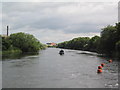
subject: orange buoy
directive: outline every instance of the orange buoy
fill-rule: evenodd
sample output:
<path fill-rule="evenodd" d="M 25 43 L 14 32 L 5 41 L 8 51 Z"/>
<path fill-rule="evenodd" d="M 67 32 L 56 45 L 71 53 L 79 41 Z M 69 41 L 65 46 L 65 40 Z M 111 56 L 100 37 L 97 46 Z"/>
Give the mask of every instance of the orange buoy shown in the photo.
<path fill-rule="evenodd" d="M 113 61 L 110 59 L 109 62 L 110 63 Z"/>
<path fill-rule="evenodd" d="M 97 72 L 98 73 L 102 73 L 102 69 L 98 69 Z"/>
<path fill-rule="evenodd" d="M 102 66 L 98 66 L 98 69 L 102 69 Z"/>
<path fill-rule="evenodd" d="M 101 66 L 104 67 L 105 65 L 105 63 L 101 63 Z"/>

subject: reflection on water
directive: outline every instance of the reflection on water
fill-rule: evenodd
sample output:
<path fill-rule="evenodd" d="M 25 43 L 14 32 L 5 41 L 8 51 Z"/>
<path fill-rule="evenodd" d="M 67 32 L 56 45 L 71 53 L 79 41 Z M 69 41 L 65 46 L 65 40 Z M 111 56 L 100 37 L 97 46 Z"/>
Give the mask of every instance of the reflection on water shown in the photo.
<path fill-rule="evenodd" d="M 75 50 L 69 50 L 65 49 L 65 55 L 62 56 L 58 54 L 59 50 L 60 49 L 52 48 L 48 48 L 48 49 L 40 51 L 39 54 L 26 56 L 20 58 L 8 59 L 4 61 L 3 62 L 3 87 L 6 88 L 117 88 L 118 86 L 118 61 L 114 60 L 113 63 L 108 63 L 107 59 L 102 57 L 98 57 L 94 55 L 90 54 L 80 54 L 81 51 Z M 99 74 L 97 74 L 97 68 L 101 63 L 105 63 L 106 65 L 103 69 L 103 73 Z"/>
<path fill-rule="evenodd" d="M 23 57 L 28 56 L 32 56 L 30 55 L 34 56 L 32 55 L 38 55 L 40 53 L 36 52 L 32 52 L 34 53 L 29 52 L 27 53 L 15 54 L 7 54 L 2 56 L 3 61 L 4 60 L 15 59 L 21 59 Z"/>

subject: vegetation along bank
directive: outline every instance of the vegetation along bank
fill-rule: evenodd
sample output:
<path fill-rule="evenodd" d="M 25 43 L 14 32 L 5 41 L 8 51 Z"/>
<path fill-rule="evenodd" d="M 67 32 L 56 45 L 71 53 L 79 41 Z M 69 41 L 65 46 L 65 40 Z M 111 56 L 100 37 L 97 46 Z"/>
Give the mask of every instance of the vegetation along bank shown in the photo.
<path fill-rule="evenodd" d="M 57 47 L 60 48 L 70 49 L 81 50 L 85 50 L 89 51 L 96 52 L 103 55 L 115 57 L 120 58 L 120 21 L 118 24 L 117 22 L 115 26 L 111 25 L 109 25 L 106 27 L 102 29 L 101 34 L 100 36 L 95 36 L 91 38 L 87 37 L 81 37 L 75 38 L 69 41 L 64 41 L 66 42 L 59 43 Z"/>
<path fill-rule="evenodd" d="M 28 52 L 32 53 L 37 52 L 41 49 L 44 49 L 46 46 L 39 42 L 41 41 L 38 40 L 32 35 L 20 32 L 20 33 L 11 34 L 10 36 L 5 36 L 7 37 L 3 36 L 0 36 L 2 39 L 2 55 L 9 54 L 15 54 L 26 53 L 30 53 Z"/>

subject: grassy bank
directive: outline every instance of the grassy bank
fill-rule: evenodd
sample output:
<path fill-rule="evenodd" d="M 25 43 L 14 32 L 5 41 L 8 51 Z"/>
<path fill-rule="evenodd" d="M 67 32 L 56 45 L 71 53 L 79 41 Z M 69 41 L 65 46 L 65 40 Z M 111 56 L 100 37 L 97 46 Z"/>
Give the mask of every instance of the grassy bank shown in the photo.
<path fill-rule="evenodd" d="M 23 52 L 19 49 L 15 49 L 17 50 L 12 49 L 14 50 L 10 50 L 2 51 L 2 54 L 3 56 L 13 54 L 21 54 Z"/>
<path fill-rule="evenodd" d="M 3 60 L 5 58 L 18 57 L 21 53 L 22 55 L 22 51 L 18 49 L 16 50 L 7 50 L 2 52 L 2 56 Z"/>
<path fill-rule="evenodd" d="M 32 35 L 20 32 L 21 33 L 16 33 L 9 35 L 11 36 L 3 37 L 1 35 L 2 39 L 2 56 L 4 57 L 8 57 L 13 55 L 14 56 L 21 55 L 19 54 L 26 53 L 35 53 L 40 51 L 38 50 L 44 49 L 47 47 L 41 43 L 40 42 L 39 40 L 38 40 Z"/>

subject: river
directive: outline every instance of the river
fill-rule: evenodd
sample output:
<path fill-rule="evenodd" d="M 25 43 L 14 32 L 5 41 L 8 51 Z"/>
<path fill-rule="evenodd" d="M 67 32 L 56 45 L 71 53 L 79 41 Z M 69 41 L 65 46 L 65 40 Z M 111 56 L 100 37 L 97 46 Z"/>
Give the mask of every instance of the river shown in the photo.
<path fill-rule="evenodd" d="M 72 50 L 64 49 L 65 53 L 65 54 L 61 56 L 58 53 L 60 49 L 56 48 L 48 48 L 45 50 L 41 50 L 38 55 L 34 55 L 21 57 L 16 59 L 7 59 L 3 60 L 2 65 L 2 87 L 5 88 L 117 88 L 118 86 L 118 61 L 115 60 L 111 63 L 109 63 L 107 58 L 99 57 L 94 54 L 88 53 L 90 54 L 86 54 L 82 53 L 84 51 Z M 106 63 L 105 67 L 103 68 L 103 72 L 99 74 L 97 72 L 97 67 L 102 63 Z"/>

